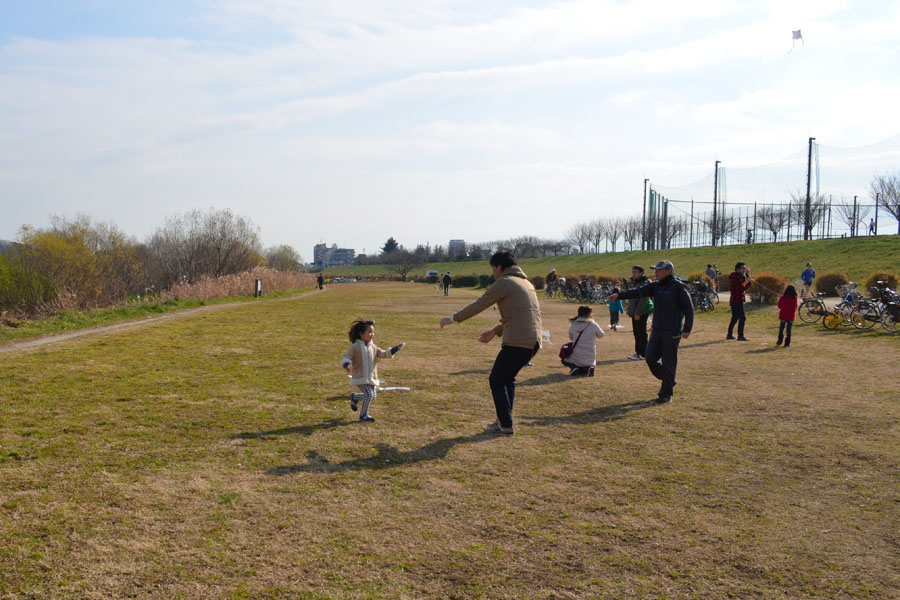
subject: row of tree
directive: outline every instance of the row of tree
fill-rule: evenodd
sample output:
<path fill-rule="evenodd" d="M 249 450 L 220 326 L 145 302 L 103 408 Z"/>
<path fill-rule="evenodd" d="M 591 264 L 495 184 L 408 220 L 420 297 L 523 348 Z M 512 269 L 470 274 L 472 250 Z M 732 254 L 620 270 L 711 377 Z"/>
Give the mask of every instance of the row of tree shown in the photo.
<path fill-rule="evenodd" d="M 112 224 L 93 222 L 89 217 L 81 216 L 71 220 L 54 216 L 48 229 L 22 228 L 17 242 L 7 245 L 0 257 L 0 310 L 16 310 L 24 313 L 49 312 L 62 308 L 87 308 L 113 305 L 129 297 L 168 289 L 176 283 L 193 283 L 202 277 L 217 277 L 244 272 L 256 266 L 267 266 L 284 271 L 299 271 L 303 260 L 294 249 L 286 245 L 262 249 L 258 229 L 249 219 L 234 215 L 230 210 L 211 209 L 205 212 L 197 210 L 168 218 L 146 241 L 140 242 L 127 236 Z"/>

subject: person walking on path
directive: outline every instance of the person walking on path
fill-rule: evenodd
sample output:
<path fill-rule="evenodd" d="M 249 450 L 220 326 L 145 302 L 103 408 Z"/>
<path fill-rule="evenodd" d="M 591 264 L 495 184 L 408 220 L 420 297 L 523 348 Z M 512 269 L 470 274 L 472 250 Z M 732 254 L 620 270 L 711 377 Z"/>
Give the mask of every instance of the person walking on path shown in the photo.
<path fill-rule="evenodd" d="M 653 298 L 654 312 L 653 324 L 646 351 L 646 362 L 652 374 L 662 382 L 656 400 L 657 404 L 671 401 L 676 383 L 677 355 L 680 340 L 688 338 L 692 329 L 694 315 L 692 302 L 687 286 L 673 276 L 674 268 L 669 260 L 661 260 L 654 267 L 656 280 L 638 287 L 612 294 L 611 299 Z"/>
<path fill-rule="evenodd" d="M 806 268 L 801 275 L 801 280 L 803 281 L 804 297 L 811 297 L 811 287 L 816 275 L 811 263 L 807 262 Z"/>
<path fill-rule="evenodd" d="M 449 270 L 442 278 L 442 285 L 445 296 L 449 296 L 449 291 L 452 280 Z"/>
<path fill-rule="evenodd" d="M 317 278 L 317 283 L 319 291 L 324 289 L 324 278 L 322 274 L 319 274 Z"/>
<path fill-rule="evenodd" d="M 727 334 L 726 339 L 731 340 L 735 339 L 733 334 L 735 324 L 737 324 L 738 332 L 738 341 L 750 341 L 744 336 L 744 332 L 746 317 L 744 307 L 746 290 L 752 285 L 753 281 L 750 277 L 750 270 L 743 261 L 735 264 L 735 270 L 729 275 L 730 291 L 730 306 L 732 315 Z"/>
<path fill-rule="evenodd" d="M 646 297 L 629 299 L 626 314 L 632 319 L 633 333 L 635 344 L 635 353 L 627 358 L 630 360 L 637 361 L 644 360 L 648 342 L 647 329 L 647 323 L 649 315 L 649 307 L 650 299 Z M 644 273 L 644 268 L 639 265 L 632 266 L 631 277 L 631 282 L 634 287 L 639 287 L 648 283 L 649 280 Z"/>
<path fill-rule="evenodd" d="M 776 346 L 780 346 L 784 341 L 784 347 L 789 347 L 791 343 L 791 332 L 793 323 L 795 319 L 798 304 L 797 293 L 794 285 L 788 285 L 778 302 L 780 325 Z"/>
<path fill-rule="evenodd" d="M 405 347 L 406 343 L 401 343 L 387 350 L 383 350 L 374 344 L 374 321 L 360 319 L 352 323 L 349 333 L 351 345 L 342 358 L 341 365 L 351 376 L 351 384 L 359 387 L 361 393 L 350 393 L 350 408 L 355 412 L 359 407 L 359 402 L 363 401 L 359 420 L 363 422 L 374 422 L 374 418 L 369 415 L 370 404 L 375 400 L 377 387 L 379 383 L 376 362 L 380 358 L 392 358 L 398 352 Z"/>
<path fill-rule="evenodd" d="M 588 306 L 580 306 L 575 317 L 570 318 L 569 340 L 575 342 L 572 354 L 561 360 L 562 364 L 571 369 L 569 375 L 579 375 L 594 376 L 594 371 L 596 364 L 596 340 L 602 338 L 605 334 L 601 327 L 592 319 L 592 308 Z"/>
<path fill-rule="evenodd" d="M 487 344 L 496 336 L 501 337 L 501 346 L 489 377 L 489 383 L 498 419 L 489 425 L 485 432 L 492 435 L 514 435 L 512 416 L 515 395 L 515 378 L 520 371 L 540 349 L 542 326 L 539 301 L 533 286 L 517 263 L 512 253 L 502 251 L 495 254 L 489 259 L 495 281 L 482 296 L 469 305 L 452 315 L 441 319 L 440 328 L 464 321 L 496 304 L 500 313 L 500 324 L 481 333 L 479 341 Z"/>

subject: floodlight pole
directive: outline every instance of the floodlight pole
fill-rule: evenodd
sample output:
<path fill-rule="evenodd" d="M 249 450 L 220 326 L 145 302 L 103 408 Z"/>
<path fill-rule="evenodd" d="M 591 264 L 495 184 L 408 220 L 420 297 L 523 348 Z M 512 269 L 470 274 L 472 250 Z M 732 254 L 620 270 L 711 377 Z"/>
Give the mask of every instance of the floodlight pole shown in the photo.
<path fill-rule="evenodd" d="M 804 229 L 804 240 L 809 240 L 810 236 L 811 208 L 811 178 L 812 156 L 813 145 L 815 138 L 810 136 L 809 141 L 808 160 L 807 189 L 805 207 L 805 221 L 803 225 Z"/>
<path fill-rule="evenodd" d="M 714 187 L 713 208 L 712 227 L 711 231 L 712 241 L 712 245 L 714 248 L 717 244 L 717 236 L 716 232 L 717 228 L 717 213 L 718 191 L 718 173 L 720 161 L 716 159 L 714 167 Z"/>
<path fill-rule="evenodd" d="M 645 177 L 644 182 L 643 204 L 642 221 L 642 236 L 641 249 L 646 251 L 646 235 L 647 231 L 646 224 L 647 196 L 647 188 L 649 179 Z"/>

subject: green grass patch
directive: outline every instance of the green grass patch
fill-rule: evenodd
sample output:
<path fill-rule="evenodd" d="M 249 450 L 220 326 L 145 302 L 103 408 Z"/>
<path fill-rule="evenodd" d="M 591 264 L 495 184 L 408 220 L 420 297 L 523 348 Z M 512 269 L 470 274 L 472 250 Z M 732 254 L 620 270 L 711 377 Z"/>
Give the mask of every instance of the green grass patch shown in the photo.
<path fill-rule="evenodd" d="M 877 270 L 885 268 L 900 273 L 900 235 L 880 236 L 748 245 L 592 254 L 523 259 L 518 261 L 529 276 L 545 275 L 554 267 L 561 274 L 587 274 L 606 273 L 629 277 L 632 264 L 640 264 L 647 269 L 662 258 L 671 259 L 675 265 L 677 274 L 685 275 L 705 270 L 707 264 L 718 263 L 720 272 L 729 273 L 739 260 L 751 265 L 753 272 L 772 271 L 787 277 L 792 281 L 797 280 L 808 262 L 813 262 L 817 272 L 835 271 L 845 273 L 851 280 L 863 283 L 866 277 Z M 410 276 L 423 276 L 427 270 L 433 269 L 443 273 L 449 271 L 453 274 L 490 274 L 488 261 L 425 263 L 412 271 Z M 326 271 L 327 276 L 351 275 L 365 276 L 391 274 L 390 266 L 385 265 L 331 268 Z"/>

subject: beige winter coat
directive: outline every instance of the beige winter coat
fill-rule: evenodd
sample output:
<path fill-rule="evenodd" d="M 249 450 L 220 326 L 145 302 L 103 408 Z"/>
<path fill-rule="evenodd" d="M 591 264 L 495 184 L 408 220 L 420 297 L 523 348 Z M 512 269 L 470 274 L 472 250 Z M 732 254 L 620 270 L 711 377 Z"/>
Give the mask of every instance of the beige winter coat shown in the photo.
<path fill-rule="evenodd" d="M 352 365 L 351 385 L 379 385 L 376 361 L 379 358 L 392 358 L 393 356 L 390 350 L 382 350 L 373 343 L 367 344 L 361 340 L 357 340 L 350 346 L 342 359 L 341 365 L 345 370 L 347 365 Z"/>
<path fill-rule="evenodd" d="M 481 297 L 452 316 L 455 322 L 465 321 L 495 304 L 497 305 L 501 316 L 500 323 L 494 328 L 494 332 L 501 337 L 503 345 L 533 349 L 541 344 L 541 334 L 542 326 L 539 301 L 533 286 L 519 266 L 512 266 L 502 271 L 501 275 Z"/>

